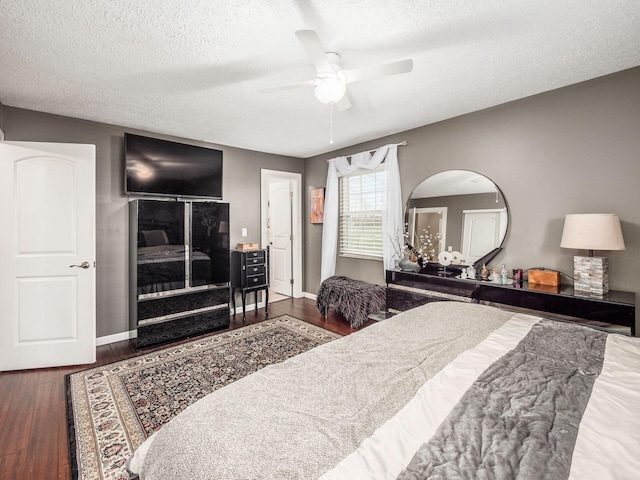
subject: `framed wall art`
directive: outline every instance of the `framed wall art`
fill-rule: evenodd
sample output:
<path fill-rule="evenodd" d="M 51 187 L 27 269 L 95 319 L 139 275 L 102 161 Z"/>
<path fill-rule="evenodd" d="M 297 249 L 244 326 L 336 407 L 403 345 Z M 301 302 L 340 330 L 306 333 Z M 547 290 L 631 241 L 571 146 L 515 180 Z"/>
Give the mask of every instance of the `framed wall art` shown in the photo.
<path fill-rule="evenodd" d="M 313 224 L 323 224 L 324 204 L 324 196 L 325 188 L 312 188 L 310 191 L 310 222 Z"/>

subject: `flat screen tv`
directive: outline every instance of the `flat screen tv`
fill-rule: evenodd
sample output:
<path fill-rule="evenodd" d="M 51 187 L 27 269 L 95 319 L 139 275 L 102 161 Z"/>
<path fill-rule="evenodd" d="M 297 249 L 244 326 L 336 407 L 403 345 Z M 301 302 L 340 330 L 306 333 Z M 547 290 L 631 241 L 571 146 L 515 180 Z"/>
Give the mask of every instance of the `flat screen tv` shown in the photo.
<path fill-rule="evenodd" d="M 125 133 L 125 194 L 129 194 L 193 198 L 222 199 L 222 151 L 213 149 Z"/>

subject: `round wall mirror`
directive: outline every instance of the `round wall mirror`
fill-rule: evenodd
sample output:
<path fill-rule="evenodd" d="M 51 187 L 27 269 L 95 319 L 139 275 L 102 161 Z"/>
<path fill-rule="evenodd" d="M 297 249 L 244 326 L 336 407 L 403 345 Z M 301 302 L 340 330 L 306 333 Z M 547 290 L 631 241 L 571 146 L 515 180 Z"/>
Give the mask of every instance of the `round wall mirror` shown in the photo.
<path fill-rule="evenodd" d="M 474 264 L 501 246 L 506 235 L 509 220 L 507 204 L 501 191 L 490 179 L 478 173 L 466 170 L 448 170 L 436 174 L 419 183 L 410 196 L 405 209 L 405 221 L 407 225 L 407 242 L 413 246 L 428 252 L 429 261 L 437 261 L 438 255 L 443 252 L 459 252 L 459 263 L 466 265 Z"/>

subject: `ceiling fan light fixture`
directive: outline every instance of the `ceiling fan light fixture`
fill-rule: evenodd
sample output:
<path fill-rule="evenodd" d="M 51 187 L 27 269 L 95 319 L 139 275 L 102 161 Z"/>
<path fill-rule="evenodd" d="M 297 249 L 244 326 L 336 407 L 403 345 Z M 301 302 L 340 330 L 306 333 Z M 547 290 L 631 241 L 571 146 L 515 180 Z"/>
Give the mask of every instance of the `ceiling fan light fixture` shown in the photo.
<path fill-rule="evenodd" d="M 318 83 L 314 91 L 316 98 L 322 103 L 330 105 L 339 102 L 344 96 L 346 92 L 346 82 L 341 80 L 337 75 L 335 76 L 329 76 L 319 79 Z"/>
<path fill-rule="evenodd" d="M 380 65 L 348 70 L 342 70 L 340 56 L 337 52 L 327 51 L 322 45 L 316 32 L 312 30 L 299 30 L 294 33 L 306 51 L 316 70 L 316 78 L 294 83 L 258 90 L 264 93 L 299 87 L 313 87 L 316 98 L 323 104 L 336 107 L 337 111 L 343 111 L 352 107 L 349 97 L 346 93 L 347 85 L 357 82 L 374 79 L 385 76 L 411 72 L 413 68 L 413 60 L 407 59 Z"/>

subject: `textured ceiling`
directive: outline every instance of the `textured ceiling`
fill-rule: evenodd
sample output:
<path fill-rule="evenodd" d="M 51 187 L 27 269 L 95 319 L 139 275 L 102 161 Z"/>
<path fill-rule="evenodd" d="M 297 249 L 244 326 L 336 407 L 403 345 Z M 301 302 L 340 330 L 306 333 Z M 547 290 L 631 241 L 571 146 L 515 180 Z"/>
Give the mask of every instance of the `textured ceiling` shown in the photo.
<path fill-rule="evenodd" d="M 374 2 L 370 0 L 251 0 L 247 1 L 175 0 L 136 1 L 126 0 L 3 0 L 0 18 L 0 101 L 6 105 L 75 117 L 237 147 L 304 158 L 640 65 L 640 2 L 636 0 L 406 0 Z M 340 53 L 345 70 L 410 58 L 414 59 L 414 72 L 349 85 L 351 109 L 333 114 L 334 144 L 330 146 L 330 108 L 316 101 L 311 87 L 263 94 L 258 89 L 315 78 L 315 70 L 293 32 L 302 29 L 316 30 L 326 50 Z"/>

